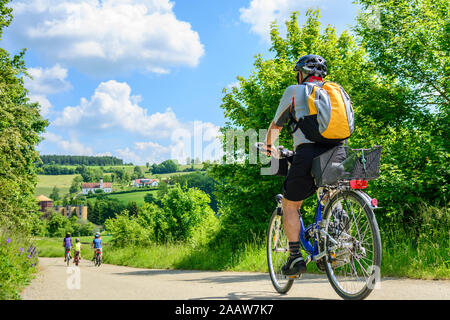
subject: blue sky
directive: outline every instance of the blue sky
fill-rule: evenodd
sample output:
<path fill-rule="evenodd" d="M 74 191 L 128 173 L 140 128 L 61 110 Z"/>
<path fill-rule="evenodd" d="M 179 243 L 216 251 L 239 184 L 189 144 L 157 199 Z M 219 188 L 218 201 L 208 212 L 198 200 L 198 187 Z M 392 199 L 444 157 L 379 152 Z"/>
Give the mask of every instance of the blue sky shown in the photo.
<path fill-rule="evenodd" d="M 6 30 L 0 45 L 12 53 L 27 47 L 26 63 L 34 79 L 25 81 L 32 99 L 40 102 L 43 114 L 50 124 L 38 149 L 42 154 L 112 155 L 137 164 L 158 162 L 175 157 L 181 162 L 188 157 L 198 157 L 202 160 L 217 158 L 219 149 L 215 136 L 225 121 L 220 105 L 224 87 L 233 85 L 238 75 L 246 77 L 250 74 L 255 54 L 260 53 L 269 58 L 268 26 L 275 18 L 280 22 L 287 18 L 292 10 L 301 10 L 300 24 L 304 22 L 304 13 L 308 7 L 321 7 L 323 25 L 332 24 L 340 33 L 354 24 L 358 7 L 349 0 L 213 0 L 102 0 L 17 0 L 12 2 L 14 18 L 12 25 Z M 201 133 L 200 139 L 191 136 L 194 132 Z M 200 152 L 209 147 L 210 153 Z"/>

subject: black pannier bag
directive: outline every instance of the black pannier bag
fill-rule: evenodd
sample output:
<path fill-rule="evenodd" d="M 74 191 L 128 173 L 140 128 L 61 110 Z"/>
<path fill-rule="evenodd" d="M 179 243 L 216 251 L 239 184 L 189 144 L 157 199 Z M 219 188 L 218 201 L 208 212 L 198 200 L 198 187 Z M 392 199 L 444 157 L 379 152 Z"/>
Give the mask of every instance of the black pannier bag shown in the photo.
<path fill-rule="evenodd" d="M 311 174 L 314 178 L 316 186 L 318 187 L 335 184 L 338 180 L 372 180 L 379 177 L 379 170 L 382 146 L 375 146 L 369 150 L 361 149 L 354 149 L 346 148 L 346 159 L 342 162 L 336 162 L 337 151 L 338 147 L 333 148 L 317 157 L 313 159 Z"/>

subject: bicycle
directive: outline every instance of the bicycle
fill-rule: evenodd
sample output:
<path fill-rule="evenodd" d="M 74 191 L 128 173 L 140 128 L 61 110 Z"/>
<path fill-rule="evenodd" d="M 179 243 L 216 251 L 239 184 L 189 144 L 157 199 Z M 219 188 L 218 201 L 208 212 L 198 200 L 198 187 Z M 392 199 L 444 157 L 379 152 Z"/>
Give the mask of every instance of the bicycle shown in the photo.
<path fill-rule="evenodd" d="M 100 266 L 102 264 L 102 260 L 101 251 L 99 249 L 95 249 L 94 254 L 94 265 L 96 266 Z"/>
<path fill-rule="evenodd" d="M 74 256 L 74 262 L 77 267 L 78 265 L 80 260 L 79 256 L 80 258 L 80 252 L 76 251 L 75 251 Z"/>
<path fill-rule="evenodd" d="M 65 251 L 65 260 L 67 264 L 68 267 L 69 265 L 71 257 L 72 259 L 71 255 L 70 248 L 66 248 Z"/>
<path fill-rule="evenodd" d="M 305 228 L 300 210 L 299 215 L 301 229 L 300 234 L 301 245 L 307 253 L 306 263 L 315 262 L 320 271 L 325 272 L 332 287 L 339 296 L 345 299 L 364 299 L 370 294 L 377 284 L 380 273 L 382 247 L 378 224 L 373 210 L 378 208 L 378 202 L 362 190 L 367 186 L 367 181 L 378 177 L 381 147 L 376 145 L 373 149 L 349 149 L 351 156 L 347 155 L 347 159 L 340 164 L 331 163 L 325 154 L 320 156 L 314 160 L 312 173 L 318 186 L 317 195 L 317 204 L 314 222 Z M 295 279 L 302 276 L 284 276 L 281 270 L 282 265 L 286 262 L 289 255 L 288 239 L 284 233 L 283 222 L 283 212 L 281 204 L 283 196 L 279 193 L 276 197 L 277 206 L 270 219 L 267 235 L 267 258 L 270 277 L 273 285 L 277 292 L 284 294 L 290 290 Z M 292 159 L 294 153 L 282 147 L 278 148 L 280 159 Z M 326 175 L 331 176 L 333 181 L 327 180 Z M 259 151 L 261 144 L 255 145 Z M 363 178 L 367 180 L 357 180 L 353 178 Z"/>

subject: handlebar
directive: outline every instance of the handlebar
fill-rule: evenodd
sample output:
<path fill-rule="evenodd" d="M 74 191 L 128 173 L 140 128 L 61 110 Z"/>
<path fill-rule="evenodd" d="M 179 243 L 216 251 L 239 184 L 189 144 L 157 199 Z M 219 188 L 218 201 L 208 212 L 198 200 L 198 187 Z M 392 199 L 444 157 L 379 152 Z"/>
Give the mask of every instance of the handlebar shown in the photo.
<path fill-rule="evenodd" d="M 284 146 L 279 146 L 277 149 L 280 158 L 287 158 L 292 156 L 296 153 L 295 152 L 283 147 Z M 265 154 L 266 149 L 262 149 L 262 147 L 266 144 L 259 142 L 257 143 L 255 143 L 254 147 L 260 152 Z"/>

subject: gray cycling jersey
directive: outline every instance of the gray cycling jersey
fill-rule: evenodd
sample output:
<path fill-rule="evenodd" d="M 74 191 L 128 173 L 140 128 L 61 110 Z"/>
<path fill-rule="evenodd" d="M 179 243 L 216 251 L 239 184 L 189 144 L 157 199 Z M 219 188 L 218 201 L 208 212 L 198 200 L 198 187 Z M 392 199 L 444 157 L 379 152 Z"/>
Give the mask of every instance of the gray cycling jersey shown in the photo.
<path fill-rule="evenodd" d="M 302 118 L 309 115 L 308 98 L 314 90 L 314 84 L 310 82 L 289 86 L 285 91 L 282 97 L 273 120 L 274 123 L 279 126 L 283 126 L 290 120 L 289 114 L 293 108 L 292 113 L 297 121 Z M 297 129 L 293 134 L 293 139 L 294 149 L 299 145 L 305 143 L 315 143 L 306 138 L 301 130 Z M 318 103 L 320 94 L 324 95 L 319 100 L 325 101 L 329 100 L 329 97 L 323 93 L 323 90 L 316 90 L 315 103 Z M 294 98 L 295 104 L 291 107 Z M 322 83 L 319 81 L 313 81 L 315 82 Z M 294 95 L 294 90 L 295 92 L 295 98 Z"/>

